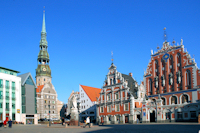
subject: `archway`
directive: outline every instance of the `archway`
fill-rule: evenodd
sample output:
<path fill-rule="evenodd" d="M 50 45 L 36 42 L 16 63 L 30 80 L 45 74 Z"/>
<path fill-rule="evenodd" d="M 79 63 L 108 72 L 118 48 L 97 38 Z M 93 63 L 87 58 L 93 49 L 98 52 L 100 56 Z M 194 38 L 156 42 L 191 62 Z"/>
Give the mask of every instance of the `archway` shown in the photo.
<path fill-rule="evenodd" d="M 155 111 L 153 110 L 151 114 L 150 112 L 150 122 L 155 122 Z"/>

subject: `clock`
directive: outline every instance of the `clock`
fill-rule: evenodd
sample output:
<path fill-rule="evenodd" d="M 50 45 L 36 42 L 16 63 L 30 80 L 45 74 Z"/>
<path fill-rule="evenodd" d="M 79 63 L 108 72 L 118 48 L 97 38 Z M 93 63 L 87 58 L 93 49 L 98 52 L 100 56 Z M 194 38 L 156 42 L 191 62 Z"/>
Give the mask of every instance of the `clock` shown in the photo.
<path fill-rule="evenodd" d="M 46 71 L 46 68 L 43 68 L 43 71 Z"/>

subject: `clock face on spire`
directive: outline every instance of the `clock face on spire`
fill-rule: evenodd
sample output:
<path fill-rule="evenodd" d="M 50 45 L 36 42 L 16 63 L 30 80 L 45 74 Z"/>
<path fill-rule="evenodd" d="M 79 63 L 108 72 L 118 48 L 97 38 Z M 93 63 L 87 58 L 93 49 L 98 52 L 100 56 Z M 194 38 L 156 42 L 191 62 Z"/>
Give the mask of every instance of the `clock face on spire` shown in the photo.
<path fill-rule="evenodd" d="M 46 68 L 41 69 L 44 71 L 46 71 Z"/>

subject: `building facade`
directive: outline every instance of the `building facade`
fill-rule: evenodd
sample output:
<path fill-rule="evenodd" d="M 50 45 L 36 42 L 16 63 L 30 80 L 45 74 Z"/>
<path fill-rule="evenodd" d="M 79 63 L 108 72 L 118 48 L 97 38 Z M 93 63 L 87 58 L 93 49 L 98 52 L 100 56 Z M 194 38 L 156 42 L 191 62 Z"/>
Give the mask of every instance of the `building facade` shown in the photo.
<path fill-rule="evenodd" d="M 146 89 L 146 93 L 149 99 L 149 100 L 143 102 L 143 108 L 141 111 L 142 117 L 142 121 L 146 122 L 163 121 L 197 121 L 197 117 L 200 112 L 200 104 L 196 101 L 200 99 L 200 69 L 198 69 L 197 65 L 194 58 L 191 58 L 190 54 L 186 50 L 183 44 L 183 40 L 181 39 L 180 45 L 175 45 L 175 41 L 172 42 L 173 46 L 168 43 L 170 42 L 165 41 L 161 49 L 156 52 L 152 51 L 151 58 L 150 62 L 148 63 L 147 70 L 144 74 L 144 85 Z"/>
<path fill-rule="evenodd" d="M 55 90 L 53 85 L 50 83 L 45 83 L 47 84 L 38 86 L 37 91 L 36 89 L 37 99 L 37 109 L 38 119 L 49 119 L 49 115 L 50 117 L 50 119 L 60 119 L 60 117 L 58 115 L 57 98 L 57 94 Z"/>
<path fill-rule="evenodd" d="M 99 88 L 92 87 L 83 85 L 79 85 L 80 99 L 80 121 L 82 121 L 82 122 L 87 119 L 85 118 L 88 116 L 90 116 L 90 120 L 92 123 L 96 123 L 96 109 L 97 101 L 100 95 L 101 89 Z"/>
<path fill-rule="evenodd" d="M 50 61 L 48 51 L 47 52 L 48 44 L 46 39 L 47 33 L 46 34 L 45 17 L 45 12 L 43 12 L 43 18 L 41 35 L 41 39 L 40 41 L 38 59 L 37 57 L 38 65 L 36 71 L 36 83 L 37 87 L 36 91 L 37 99 L 37 109 L 38 119 L 49 119 L 49 115 L 50 117 L 50 119 L 59 119 L 57 105 L 57 94 L 55 89 L 52 83 L 51 71 L 50 66 Z"/>
<path fill-rule="evenodd" d="M 2 67 L 0 67 L 0 121 L 2 121 L 11 119 L 18 122 L 21 122 L 22 109 L 21 106 L 21 78 L 19 77 L 17 77 L 17 73 L 20 73 L 17 71 Z"/>
<path fill-rule="evenodd" d="M 38 124 L 37 109 L 37 102 L 36 89 L 37 87 L 32 77 L 31 73 L 26 73 L 18 76 L 21 77 L 21 84 L 22 92 L 21 90 L 22 96 L 22 122 L 25 124 Z"/>
<path fill-rule="evenodd" d="M 98 103 L 98 109 L 97 114 L 98 116 L 97 121 L 100 123 L 108 124 L 127 123 L 133 123 L 136 119 L 136 114 L 134 113 L 134 109 L 138 107 L 141 107 L 141 103 L 142 101 L 145 97 L 145 90 L 143 86 L 138 86 L 138 84 L 134 79 L 131 72 L 129 75 L 123 74 L 121 73 L 116 70 L 116 66 L 112 63 L 110 67 L 109 66 L 109 71 L 107 75 L 102 89 L 100 95 Z"/>
<path fill-rule="evenodd" d="M 62 113 L 61 110 L 63 107 L 64 103 L 61 101 L 57 100 L 57 107 L 58 117 L 60 118 Z"/>

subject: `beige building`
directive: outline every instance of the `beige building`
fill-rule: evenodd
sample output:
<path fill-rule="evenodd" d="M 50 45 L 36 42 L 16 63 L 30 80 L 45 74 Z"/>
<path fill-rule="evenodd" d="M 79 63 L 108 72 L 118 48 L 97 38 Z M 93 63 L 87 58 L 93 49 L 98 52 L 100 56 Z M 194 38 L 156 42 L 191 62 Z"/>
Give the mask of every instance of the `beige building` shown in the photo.
<path fill-rule="evenodd" d="M 57 98 L 57 94 L 54 87 L 51 83 L 45 83 L 47 84 L 38 86 L 36 94 L 37 94 L 37 109 L 38 119 L 49 119 L 49 112 L 50 114 L 50 118 L 53 119 L 59 119 L 58 113 Z"/>
<path fill-rule="evenodd" d="M 64 103 L 58 100 L 57 101 L 57 106 L 58 118 L 60 117 L 60 112 L 64 104 Z"/>

